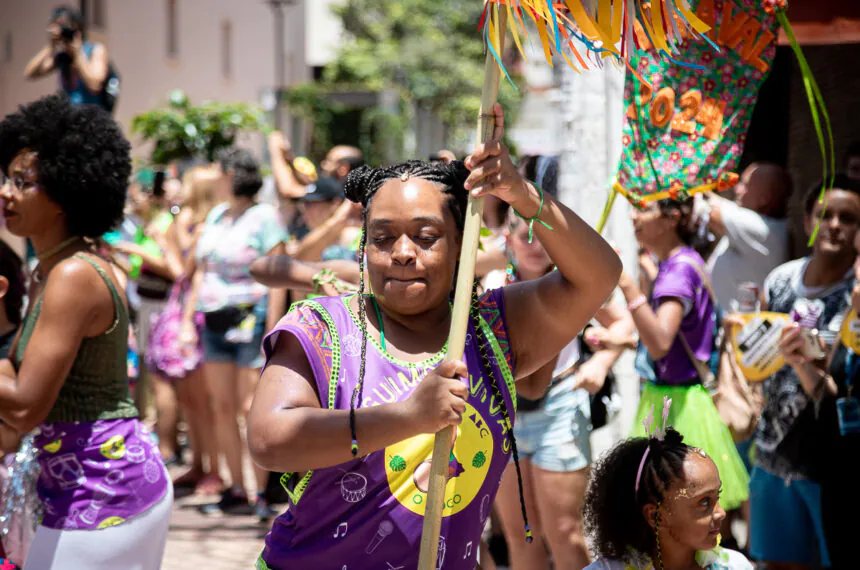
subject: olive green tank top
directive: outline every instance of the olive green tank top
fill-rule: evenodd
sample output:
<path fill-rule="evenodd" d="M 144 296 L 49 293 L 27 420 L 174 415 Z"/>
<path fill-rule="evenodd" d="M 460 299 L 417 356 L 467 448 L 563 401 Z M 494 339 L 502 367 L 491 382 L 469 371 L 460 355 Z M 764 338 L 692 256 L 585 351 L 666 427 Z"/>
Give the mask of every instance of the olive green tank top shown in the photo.
<path fill-rule="evenodd" d="M 74 257 L 84 260 L 94 267 L 109 288 L 114 306 L 114 322 L 106 332 L 96 337 L 82 339 L 72 367 L 48 416 L 44 423 L 90 421 L 137 417 L 138 412 L 130 396 L 127 373 L 127 359 L 129 324 L 128 312 L 113 283 L 99 264 L 84 254 L 78 253 Z M 41 295 L 25 319 L 15 355 L 16 364 L 19 368 L 41 311 L 43 299 Z"/>

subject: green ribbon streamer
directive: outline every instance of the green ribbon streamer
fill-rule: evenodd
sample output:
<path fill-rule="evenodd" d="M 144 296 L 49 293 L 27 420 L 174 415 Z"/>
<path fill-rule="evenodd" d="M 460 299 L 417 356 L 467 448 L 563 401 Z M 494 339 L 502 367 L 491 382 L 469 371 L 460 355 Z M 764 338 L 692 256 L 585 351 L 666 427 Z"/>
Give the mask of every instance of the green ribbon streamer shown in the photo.
<path fill-rule="evenodd" d="M 785 32 L 799 65 L 803 82 L 810 108 L 813 124 L 818 139 L 822 160 L 822 186 L 819 198 L 819 203 L 823 202 L 825 190 L 833 186 L 836 170 L 834 145 L 832 129 L 830 120 L 823 97 L 809 65 L 797 40 L 790 23 L 784 11 L 776 11 L 777 20 Z M 813 245 L 819 232 L 821 222 L 826 211 L 826 204 L 822 214 L 817 222 L 808 242 L 808 247 Z M 822 129 L 822 117 L 825 125 Z M 827 137 L 825 142 L 825 130 Z"/>
<path fill-rule="evenodd" d="M 604 206 L 604 208 L 595 228 L 598 233 L 601 234 L 605 227 L 612 209 L 618 193 L 616 185 L 614 183 L 611 188 L 610 193 Z"/>

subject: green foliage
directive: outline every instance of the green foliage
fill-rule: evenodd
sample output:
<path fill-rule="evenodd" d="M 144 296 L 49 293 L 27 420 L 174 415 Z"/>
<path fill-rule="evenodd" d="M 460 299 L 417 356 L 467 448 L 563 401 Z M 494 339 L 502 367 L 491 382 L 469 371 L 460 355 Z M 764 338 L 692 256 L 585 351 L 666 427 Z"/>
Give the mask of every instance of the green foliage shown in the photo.
<path fill-rule="evenodd" d="M 325 126 L 332 124 L 337 113 L 343 110 L 329 99 L 326 89 L 318 83 L 306 83 L 291 89 L 286 93 L 286 101 L 294 115 L 310 122 L 315 126 L 310 152 L 311 157 L 319 161 L 333 144 L 331 133 Z"/>
<path fill-rule="evenodd" d="M 402 158 L 404 143 L 404 136 L 408 126 L 408 116 L 404 114 L 394 114 L 378 108 L 364 110 L 361 117 L 358 146 L 365 152 L 366 160 L 371 164 L 380 164 L 391 158 Z"/>
<path fill-rule="evenodd" d="M 403 140 L 412 108 L 429 110 L 445 124 L 452 139 L 458 140 L 475 128 L 483 82 L 485 57 L 482 36 L 478 29 L 483 2 L 476 0 L 346 0 L 332 8 L 342 22 L 346 33 L 337 57 L 326 69 L 321 83 L 314 89 L 303 87 L 287 98 L 295 113 L 311 117 L 318 130 L 324 130 L 337 111 L 326 108 L 326 93 L 350 90 L 377 92 L 392 91 L 398 95 L 400 106 L 396 113 L 378 111 L 362 122 L 360 145 L 370 157 L 394 150 L 396 158 L 402 158 Z M 505 108 L 508 124 L 512 124 L 521 95 L 508 83 L 501 85 L 499 99 Z M 379 137 L 387 139 L 380 144 Z"/>
<path fill-rule="evenodd" d="M 261 109 L 251 104 L 210 101 L 194 106 L 182 90 L 175 90 L 169 94 L 169 104 L 167 108 L 154 109 L 135 116 L 132 121 L 132 132 L 142 137 L 146 141 L 154 143 L 150 161 L 157 165 L 166 165 L 173 162 L 200 157 L 213 162 L 220 150 L 232 146 L 238 133 L 242 131 L 260 131 L 267 132 L 270 128 L 267 124 Z"/>

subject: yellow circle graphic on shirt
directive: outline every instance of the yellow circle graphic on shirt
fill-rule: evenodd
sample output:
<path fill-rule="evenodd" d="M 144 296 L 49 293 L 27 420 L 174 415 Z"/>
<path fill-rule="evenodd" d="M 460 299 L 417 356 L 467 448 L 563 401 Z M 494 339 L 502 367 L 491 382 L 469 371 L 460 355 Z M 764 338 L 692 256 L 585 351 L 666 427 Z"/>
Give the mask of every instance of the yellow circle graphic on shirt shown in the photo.
<path fill-rule="evenodd" d="M 494 445 L 493 435 L 481 414 L 467 403 L 462 423 L 454 432 L 454 440 L 448 466 L 448 481 L 446 485 L 443 516 L 450 516 L 463 510 L 474 500 L 483 485 L 492 460 Z M 423 434 L 385 448 L 385 468 L 390 490 L 399 503 L 414 513 L 423 516 L 425 512 L 434 434 Z"/>
<path fill-rule="evenodd" d="M 54 441 L 43 446 L 43 450 L 44 449 L 50 453 L 56 453 L 61 448 L 62 444 L 62 439 L 58 439 Z"/>
<path fill-rule="evenodd" d="M 125 454 L 126 449 L 124 437 L 120 435 L 115 435 L 102 444 L 100 447 L 101 454 L 108 459 L 121 459 Z"/>

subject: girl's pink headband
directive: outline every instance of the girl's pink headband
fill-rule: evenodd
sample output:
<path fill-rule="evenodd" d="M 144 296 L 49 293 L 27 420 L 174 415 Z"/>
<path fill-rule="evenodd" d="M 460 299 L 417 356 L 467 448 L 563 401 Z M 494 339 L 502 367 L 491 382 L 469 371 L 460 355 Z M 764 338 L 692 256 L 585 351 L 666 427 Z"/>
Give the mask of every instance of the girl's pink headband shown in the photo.
<path fill-rule="evenodd" d="M 654 422 L 654 409 L 653 404 L 648 415 L 643 422 L 648 438 L 648 444 L 638 467 L 634 489 L 634 497 L 638 496 L 638 492 L 644 467 L 650 451 L 650 441 L 652 438 L 660 441 L 664 440 L 666 433 L 666 426 L 672 401 L 670 398 L 664 396 L 663 400 L 662 421 L 662 427 L 655 429 Z"/>

